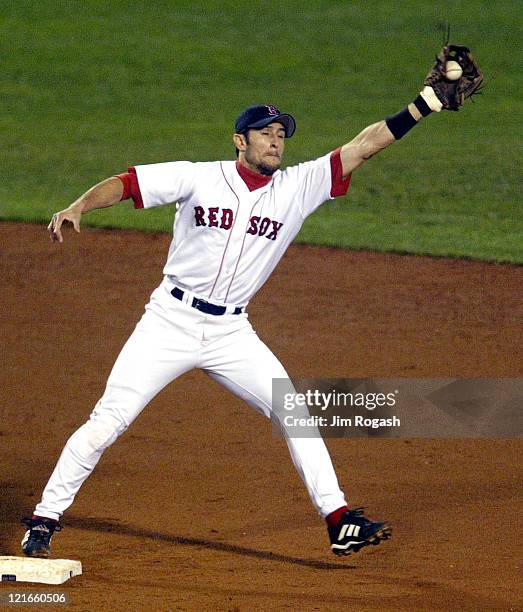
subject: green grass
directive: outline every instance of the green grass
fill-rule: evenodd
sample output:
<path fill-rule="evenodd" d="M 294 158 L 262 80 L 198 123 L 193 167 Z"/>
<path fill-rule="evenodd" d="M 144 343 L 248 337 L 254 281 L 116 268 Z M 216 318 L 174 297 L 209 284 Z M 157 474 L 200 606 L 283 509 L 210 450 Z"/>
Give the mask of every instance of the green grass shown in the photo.
<path fill-rule="evenodd" d="M 452 40 L 470 45 L 486 73 L 486 93 L 457 113 L 439 113 L 355 172 L 349 196 L 327 204 L 306 221 L 298 240 L 344 247 L 455 256 L 519 263 L 523 262 L 521 199 L 521 84 L 523 7 L 516 1 L 456 0 L 445 8 L 425 0 L 340 2 L 332 0 L 247 2 L 103 1 L 20 0 L 4 3 L 0 12 L 0 97 L 3 109 L 0 125 L 3 178 L 0 184 L 0 218 L 44 222 L 94 183 L 135 164 L 179 159 L 204 160 L 230 158 L 233 119 L 246 105 L 269 100 L 297 116 L 298 132 L 287 144 L 286 164 L 316 157 L 349 140 L 366 125 L 400 109 L 414 97 L 442 41 L 445 18 L 452 22 Z M 171 207 L 150 211 L 135 211 L 126 203 L 85 216 L 85 224 L 169 232 L 175 210 Z"/>

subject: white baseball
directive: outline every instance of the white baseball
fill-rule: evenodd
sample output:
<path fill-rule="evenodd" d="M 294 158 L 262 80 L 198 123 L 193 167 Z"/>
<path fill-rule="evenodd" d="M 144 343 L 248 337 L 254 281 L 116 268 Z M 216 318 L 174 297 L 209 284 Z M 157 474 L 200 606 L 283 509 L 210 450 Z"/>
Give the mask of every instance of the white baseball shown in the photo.
<path fill-rule="evenodd" d="M 448 80 L 454 81 L 459 79 L 463 73 L 463 71 L 459 63 L 453 60 L 449 60 L 446 64 L 446 73 L 445 75 Z"/>

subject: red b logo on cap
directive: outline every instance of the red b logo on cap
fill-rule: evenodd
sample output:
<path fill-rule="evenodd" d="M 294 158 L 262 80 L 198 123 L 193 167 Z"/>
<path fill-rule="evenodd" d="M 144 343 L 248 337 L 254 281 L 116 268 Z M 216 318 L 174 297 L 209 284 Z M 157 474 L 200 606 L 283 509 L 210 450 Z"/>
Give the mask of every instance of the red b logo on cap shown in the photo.
<path fill-rule="evenodd" d="M 274 116 L 279 114 L 279 111 L 275 106 L 271 105 L 267 105 L 267 107 L 269 115 Z"/>

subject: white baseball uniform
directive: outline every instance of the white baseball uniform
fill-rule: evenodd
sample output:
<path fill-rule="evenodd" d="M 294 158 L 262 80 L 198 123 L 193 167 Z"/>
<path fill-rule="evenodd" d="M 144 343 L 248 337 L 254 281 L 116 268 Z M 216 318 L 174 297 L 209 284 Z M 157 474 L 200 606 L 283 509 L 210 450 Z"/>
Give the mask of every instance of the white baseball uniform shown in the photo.
<path fill-rule="evenodd" d="M 182 161 L 139 166 L 130 170 L 134 183 L 131 194 L 138 209 L 176 203 L 174 229 L 162 283 L 152 294 L 144 314 L 116 360 L 104 393 L 86 423 L 75 432 L 68 441 L 35 510 L 35 515 L 57 520 L 72 503 L 79 488 L 95 467 L 103 452 L 133 421 L 156 394 L 174 379 L 192 368 L 201 369 L 267 417 L 272 413 L 272 378 L 289 378 L 283 366 L 255 333 L 245 311 L 248 302 L 267 279 L 298 232 L 305 218 L 325 201 L 348 192 L 350 177 L 343 181 L 340 154 L 339 150 L 318 159 L 278 171 L 271 177 L 261 177 L 233 161 L 191 163 Z M 293 438 L 287 435 L 286 440 L 294 463 L 318 512 L 324 517 L 346 504 L 322 438 Z"/>

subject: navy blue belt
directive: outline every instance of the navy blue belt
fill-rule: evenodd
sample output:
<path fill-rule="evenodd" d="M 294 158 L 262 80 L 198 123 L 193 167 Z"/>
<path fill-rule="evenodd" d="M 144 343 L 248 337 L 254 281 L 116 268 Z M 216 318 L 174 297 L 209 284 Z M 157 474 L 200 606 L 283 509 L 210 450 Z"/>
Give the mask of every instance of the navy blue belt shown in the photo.
<path fill-rule="evenodd" d="M 190 305 L 194 308 L 206 314 L 209 314 L 217 316 L 225 314 L 228 309 L 224 306 L 216 305 L 201 299 L 194 297 Z M 184 296 L 184 291 L 175 286 L 170 293 L 178 300 L 182 301 Z M 242 307 L 235 307 L 234 311 L 230 313 L 236 315 L 241 314 L 243 310 Z"/>

